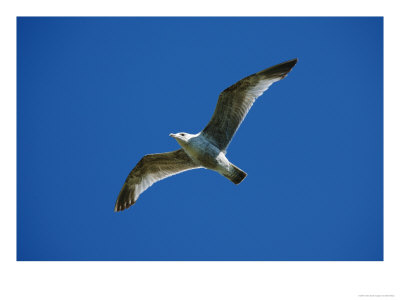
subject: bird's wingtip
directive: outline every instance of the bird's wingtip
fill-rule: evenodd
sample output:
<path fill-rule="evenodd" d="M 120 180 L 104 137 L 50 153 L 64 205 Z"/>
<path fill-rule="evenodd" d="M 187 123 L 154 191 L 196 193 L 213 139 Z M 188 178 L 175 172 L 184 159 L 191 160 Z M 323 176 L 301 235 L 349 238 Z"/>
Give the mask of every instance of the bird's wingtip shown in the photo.
<path fill-rule="evenodd" d="M 133 197 L 133 193 L 130 190 L 129 186 L 125 183 L 124 184 L 119 194 L 114 208 L 114 212 L 119 212 L 124 210 L 128 208 L 134 204 L 136 202 Z"/>
<path fill-rule="evenodd" d="M 294 58 L 294 59 L 289 60 L 280 64 L 280 65 L 284 65 L 289 67 L 292 68 L 297 64 L 298 60 L 298 58 Z"/>
<path fill-rule="evenodd" d="M 123 209 L 122 208 L 119 204 L 118 206 L 118 201 L 115 205 L 114 210 L 114 212 L 119 212 Z"/>
<path fill-rule="evenodd" d="M 294 59 L 289 60 L 276 65 L 264 70 L 257 73 L 258 75 L 265 76 L 269 78 L 279 78 L 281 79 L 287 76 L 287 75 L 292 69 L 296 64 L 298 62 L 298 58 L 294 58 Z"/>

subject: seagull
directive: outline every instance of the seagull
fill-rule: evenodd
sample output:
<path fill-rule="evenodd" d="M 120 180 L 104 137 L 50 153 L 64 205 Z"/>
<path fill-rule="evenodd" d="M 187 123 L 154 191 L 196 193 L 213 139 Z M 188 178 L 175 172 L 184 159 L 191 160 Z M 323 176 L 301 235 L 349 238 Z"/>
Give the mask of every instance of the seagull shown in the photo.
<path fill-rule="evenodd" d="M 182 132 L 169 135 L 174 138 L 181 147 L 178 151 L 145 155 L 137 164 L 129 174 L 117 198 L 114 210 L 116 212 L 124 210 L 135 204 L 140 194 L 156 182 L 185 171 L 200 168 L 206 168 L 217 172 L 231 181 L 235 184 L 239 184 L 247 176 L 245 172 L 230 162 L 226 156 L 226 150 L 234 135 L 256 99 L 260 96 L 274 83 L 284 78 L 297 63 L 297 59 L 292 59 L 244 78 L 220 93 L 216 108 L 210 121 L 202 131 L 196 134 Z"/>

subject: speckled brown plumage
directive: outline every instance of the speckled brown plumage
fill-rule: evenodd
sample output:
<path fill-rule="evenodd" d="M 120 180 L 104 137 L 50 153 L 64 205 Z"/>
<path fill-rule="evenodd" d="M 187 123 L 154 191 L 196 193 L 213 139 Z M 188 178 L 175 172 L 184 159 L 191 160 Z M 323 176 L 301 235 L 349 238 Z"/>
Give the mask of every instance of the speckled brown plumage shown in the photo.
<path fill-rule="evenodd" d="M 171 152 L 147 155 L 142 158 L 133 169 L 128 176 L 120 192 L 115 205 L 114 211 L 121 211 L 129 207 L 135 203 L 139 195 L 154 183 L 162 179 L 187 170 L 199 167 L 189 158 L 183 149 L 179 149 Z"/>
<path fill-rule="evenodd" d="M 244 118 L 258 96 L 253 95 L 250 91 L 263 81 L 272 81 L 270 84 L 276 79 L 276 81 L 282 79 L 287 75 L 297 62 L 297 58 L 289 61 L 282 63 L 264 70 L 244 78 L 226 89 L 220 94 L 216 108 L 212 117 L 208 125 L 204 128 L 203 133 L 209 138 L 223 151 L 225 151 Z M 266 90 L 269 86 L 267 82 Z"/>

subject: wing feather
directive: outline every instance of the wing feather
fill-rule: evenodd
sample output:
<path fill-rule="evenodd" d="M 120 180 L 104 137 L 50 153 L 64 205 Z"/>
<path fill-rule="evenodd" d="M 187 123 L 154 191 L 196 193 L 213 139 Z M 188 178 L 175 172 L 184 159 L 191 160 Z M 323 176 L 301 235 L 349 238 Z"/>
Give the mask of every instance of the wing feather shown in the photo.
<path fill-rule="evenodd" d="M 170 152 L 146 155 L 141 159 L 129 174 L 120 192 L 115 205 L 114 211 L 121 211 L 128 208 L 136 202 L 139 196 L 143 192 L 156 182 L 173 175 L 192 169 L 201 167 L 193 162 L 183 149 L 180 149 L 175 151 Z"/>
<path fill-rule="evenodd" d="M 297 62 L 297 58 L 289 61 L 279 64 L 249 76 L 239 81 L 225 90 L 220 94 L 216 108 L 210 121 L 203 131 L 204 136 L 208 139 L 222 151 L 225 151 L 237 130 L 255 101 L 259 97 L 268 89 L 271 84 L 282 79 L 287 75 Z"/>

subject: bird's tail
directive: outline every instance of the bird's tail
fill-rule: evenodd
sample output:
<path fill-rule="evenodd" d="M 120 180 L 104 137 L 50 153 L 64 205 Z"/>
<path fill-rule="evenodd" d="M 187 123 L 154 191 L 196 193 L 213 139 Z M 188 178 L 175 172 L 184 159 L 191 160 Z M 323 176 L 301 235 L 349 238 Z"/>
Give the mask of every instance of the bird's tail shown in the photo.
<path fill-rule="evenodd" d="M 244 180 L 244 179 L 247 175 L 248 174 L 236 166 L 232 164 L 231 163 L 229 172 L 222 174 L 224 176 L 234 183 L 234 184 L 238 184 Z"/>

